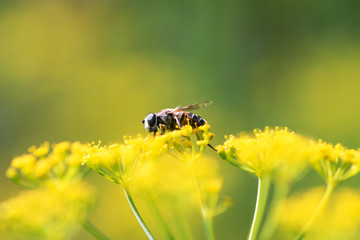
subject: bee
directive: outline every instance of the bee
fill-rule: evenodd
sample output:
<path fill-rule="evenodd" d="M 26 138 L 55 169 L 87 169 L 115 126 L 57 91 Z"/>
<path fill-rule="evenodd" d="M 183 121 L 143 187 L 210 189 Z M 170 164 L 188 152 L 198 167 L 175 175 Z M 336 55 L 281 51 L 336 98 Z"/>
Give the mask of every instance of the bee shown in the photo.
<path fill-rule="evenodd" d="M 201 109 L 213 103 L 209 101 L 203 102 L 194 104 L 183 107 L 177 107 L 173 109 L 169 108 L 168 109 L 164 109 L 157 113 L 149 113 L 142 122 L 145 126 L 145 128 L 148 132 L 152 132 L 156 133 L 159 128 L 162 135 L 167 130 L 172 131 L 180 128 L 186 125 L 190 125 L 194 128 L 204 125 L 207 121 L 198 115 L 188 111 Z"/>
<path fill-rule="evenodd" d="M 160 134 L 164 134 L 166 130 L 173 131 L 181 128 L 182 126 L 189 125 L 195 128 L 206 124 L 206 120 L 201 117 L 200 116 L 188 111 L 197 110 L 208 106 L 213 103 L 210 101 L 206 101 L 200 103 L 192 104 L 184 107 L 180 107 L 164 109 L 159 112 L 155 113 L 149 113 L 142 122 L 145 126 L 145 129 L 149 132 L 154 132 L 155 135 L 159 128 L 160 130 Z M 209 147 L 216 151 L 214 147 L 208 144 Z"/>

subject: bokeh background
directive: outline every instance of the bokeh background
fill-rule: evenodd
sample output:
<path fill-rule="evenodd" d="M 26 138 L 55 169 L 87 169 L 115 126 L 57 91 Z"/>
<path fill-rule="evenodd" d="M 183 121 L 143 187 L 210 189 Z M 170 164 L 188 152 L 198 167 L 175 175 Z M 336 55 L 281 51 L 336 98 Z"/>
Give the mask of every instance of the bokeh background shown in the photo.
<path fill-rule="evenodd" d="M 141 122 L 147 113 L 170 107 L 182 106 L 210 99 L 214 104 L 198 113 L 210 123 L 215 134 L 213 145 L 222 144 L 225 135 L 267 126 L 286 126 L 302 134 L 351 147 L 360 147 L 360 14 L 360 2 L 355 0 L 285 1 L 254 1 L 250 0 L 232 1 L 193 1 L 85 0 L 40 1 L 0 0 L 0 201 L 16 195 L 21 189 L 5 178 L 5 172 L 13 156 L 23 154 L 29 146 L 45 141 L 56 142 L 67 140 L 87 142 L 101 140 L 106 143 L 120 140 L 124 134 L 131 135 L 146 133 Z M 234 198 L 234 207 L 215 219 L 215 230 L 220 239 L 244 239 L 250 226 L 256 194 L 256 179 L 218 160 L 225 179 L 223 194 Z M 146 239 L 131 212 L 119 187 L 92 173 L 89 180 L 98 187 L 99 196 L 98 205 L 90 219 L 114 239 Z M 313 185 L 322 185 L 321 178 L 310 172 L 309 177 L 295 186 L 293 191 Z M 346 184 L 358 188 L 359 178 L 354 178 Z M 201 229 L 201 218 L 194 220 L 194 229 Z M 87 232 L 80 232 L 76 239 L 89 239 Z"/>

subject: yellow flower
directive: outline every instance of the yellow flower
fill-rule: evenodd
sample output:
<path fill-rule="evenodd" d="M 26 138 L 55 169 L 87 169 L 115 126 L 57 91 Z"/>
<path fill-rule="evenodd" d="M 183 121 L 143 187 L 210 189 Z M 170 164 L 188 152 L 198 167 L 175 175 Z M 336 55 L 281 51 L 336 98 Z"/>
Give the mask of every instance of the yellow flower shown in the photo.
<path fill-rule="evenodd" d="M 73 235 L 80 227 L 82 222 L 86 217 L 94 202 L 94 192 L 92 188 L 83 182 L 80 181 L 72 184 L 63 184 L 53 181 L 48 181 L 44 184 L 35 190 L 24 191 L 16 197 L 10 199 L 4 202 L 0 203 L 0 234 L 18 239 L 67 239 Z"/>
<path fill-rule="evenodd" d="M 360 193 L 353 189 L 347 188 L 343 188 L 334 193 L 333 197 L 322 213 L 306 235 L 306 239 L 324 239 L 335 240 L 340 239 L 344 240 L 351 239 L 359 239 L 360 235 Z M 281 203 L 280 202 L 282 210 L 279 220 L 280 231 L 278 233 L 279 236 L 273 239 L 293 239 L 296 234 L 300 231 L 311 216 L 315 210 L 324 193 L 324 188 L 316 187 L 306 192 L 292 197 Z"/>
<path fill-rule="evenodd" d="M 158 159 L 144 169 L 138 174 L 136 176 L 133 189 L 141 193 L 151 194 L 153 198 L 160 199 L 167 201 L 171 204 L 175 204 L 181 198 L 180 205 L 184 206 L 188 205 L 192 202 L 198 204 L 200 200 L 197 191 L 197 187 L 194 181 L 194 174 L 197 178 L 204 195 L 213 194 L 219 194 L 222 187 L 223 178 L 219 174 L 217 161 L 206 156 L 201 157 L 192 165 L 187 162 L 177 161 L 164 154 L 162 154 Z"/>
<path fill-rule="evenodd" d="M 218 153 L 222 158 L 243 169 L 260 177 L 267 174 L 273 174 L 285 179 L 291 179 L 292 175 L 296 175 L 294 170 L 301 169 L 305 166 L 309 151 L 309 140 L 285 128 L 276 127 L 275 129 L 271 129 L 267 126 L 264 131 L 258 129 L 254 130 L 254 135 L 243 135 L 239 137 L 229 136 L 224 144 L 217 147 Z M 289 175 L 289 170 L 294 171 L 294 172 Z"/>
<path fill-rule="evenodd" d="M 69 181 L 81 179 L 87 169 L 81 166 L 81 162 L 88 148 L 87 146 L 78 142 L 71 143 L 69 142 L 62 142 L 57 144 L 53 144 L 51 150 L 49 142 L 45 142 L 39 147 L 33 146 L 28 149 L 28 153 L 13 159 L 10 166 L 7 171 L 7 177 L 22 185 L 30 187 L 36 187 L 40 184 L 49 179 L 57 179 L 63 181 Z"/>
<path fill-rule="evenodd" d="M 168 132 L 163 135 L 158 135 L 156 136 L 158 143 L 163 145 L 163 149 L 164 149 L 170 154 L 180 160 L 184 161 L 188 161 L 192 162 L 199 158 L 211 140 L 213 138 L 214 134 L 210 132 L 210 126 L 207 124 L 193 129 L 190 125 L 185 125 L 179 130 L 172 131 Z"/>
<path fill-rule="evenodd" d="M 44 142 L 44 143 L 39 146 L 40 147 L 32 146 L 28 148 L 28 152 L 33 154 L 34 156 L 39 157 L 39 158 L 44 157 L 48 154 L 50 145 L 49 142 Z"/>
<path fill-rule="evenodd" d="M 167 202 L 167 204 L 182 206 L 188 206 L 192 198 L 194 190 L 194 186 L 191 172 L 188 166 L 184 163 L 168 157 L 168 155 L 162 154 L 153 163 L 149 165 L 137 174 L 133 186 L 133 190 L 143 195 L 146 195 L 158 201 Z"/>
<path fill-rule="evenodd" d="M 231 198 L 221 198 L 220 193 L 224 179 L 219 174 L 219 167 L 216 159 L 203 155 L 195 162 L 181 161 L 170 157 L 166 154 L 162 154 L 157 160 L 137 174 L 132 185 L 135 192 L 139 197 L 143 198 L 150 210 L 155 209 L 159 210 L 151 213 L 156 220 L 156 215 L 161 214 L 157 218 L 163 218 L 176 239 L 184 239 L 182 224 L 171 224 L 183 221 L 184 226 L 191 221 L 188 215 L 192 211 L 198 211 L 198 207 L 203 207 L 206 215 L 212 218 L 228 209 L 232 203 Z M 189 240 L 192 237 L 187 234 Z M 164 224 L 160 222 L 157 224 Z"/>
<path fill-rule="evenodd" d="M 109 180 L 119 184 L 126 184 L 130 182 L 137 171 L 147 166 L 155 156 L 159 154 L 163 146 L 159 146 L 154 138 L 150 136 L 145 138 L 139 135 L 137 138 L 124 137 L 124 144 L 117 144 L 100 146 L 100 144 L 92 144 L 89 149 L 88 153 L 84 159 L 83 163 L 84 163 Z"/>
<path fill-rule="evenodd" d="M 323 178 L 327 183 L 332 182 L 335 184 L 337 184 L 359 173 L 360 169 L 360 150 L 348 149 L 346 148 L 339 143 L 335 145 L 320 140 L 316 143 L 313 143 L 312 148 L 312 155 L 310 159 L 310 163 L 315 169 Z"/>

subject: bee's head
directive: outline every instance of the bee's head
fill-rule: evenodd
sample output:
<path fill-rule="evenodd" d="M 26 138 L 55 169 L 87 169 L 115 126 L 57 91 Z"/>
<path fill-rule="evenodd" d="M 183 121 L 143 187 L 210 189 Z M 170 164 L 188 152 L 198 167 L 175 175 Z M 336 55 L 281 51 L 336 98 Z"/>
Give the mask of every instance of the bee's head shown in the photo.
<path fill-rule="evenodd" d="M 157 132 L 157 127 L 158 123 L 156 114 L 154 113 L 149 113 L 142 122 L 145 126 L 145 129 L 149 132 Z"/>

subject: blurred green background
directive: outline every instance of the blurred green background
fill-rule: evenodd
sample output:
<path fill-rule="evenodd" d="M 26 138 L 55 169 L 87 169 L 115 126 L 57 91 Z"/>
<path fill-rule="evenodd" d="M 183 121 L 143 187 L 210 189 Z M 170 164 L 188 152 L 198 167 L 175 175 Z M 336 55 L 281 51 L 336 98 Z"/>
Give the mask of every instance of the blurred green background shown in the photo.
<path fill-rule="evenodd" d="M 224 135 L 266 126 L 286 126 L 302 134 L 351 147 L 358 147 L 360 138 L 360 93 L 360 2 L 355 0 L 335 1 L 248 1 L 146 1 L 84 0 L 42 1 L 0 0 L 0 167 L 1 201 L 16 195 L 20 188 L 5 178 L 5 172 L 13 156 L 23 154 L 29 146 L 45 141 L 56 142 L 67 140 L 87 142 L 101 140 L 105 143 L 120 140 L 124 134 L 133 135 L 146 132 L 141 122 L 147 113 L 170 107 L 182 106 L 210 99 L 214 104 L 198 113 L 210 123 L 215 134 L 213 145 L 222 144 Z M 215 219 L 215 230 L 220 239 L 245 239 L 250 225 L 256 193 L 256 179 L 219 161 L 225 179 L 223 194 L 234 198 L 235 204 L 232 209 Z M 90 179 L 99 189 L 99 204 L 91 219 L 113 239 L 146 239 L 131 212 L 119 187 L 92 173 Z M 295 187 L 294 191 L 305 186 L 323 184 L 318 176 L 314 174 Z M 346 183 L 357 188 L 359 177 Z M 89 239 L 87 233 L 81 232 L 76 239 Z M 201 229 L 201 223 L 199 218 L 194 227 Z"/>

